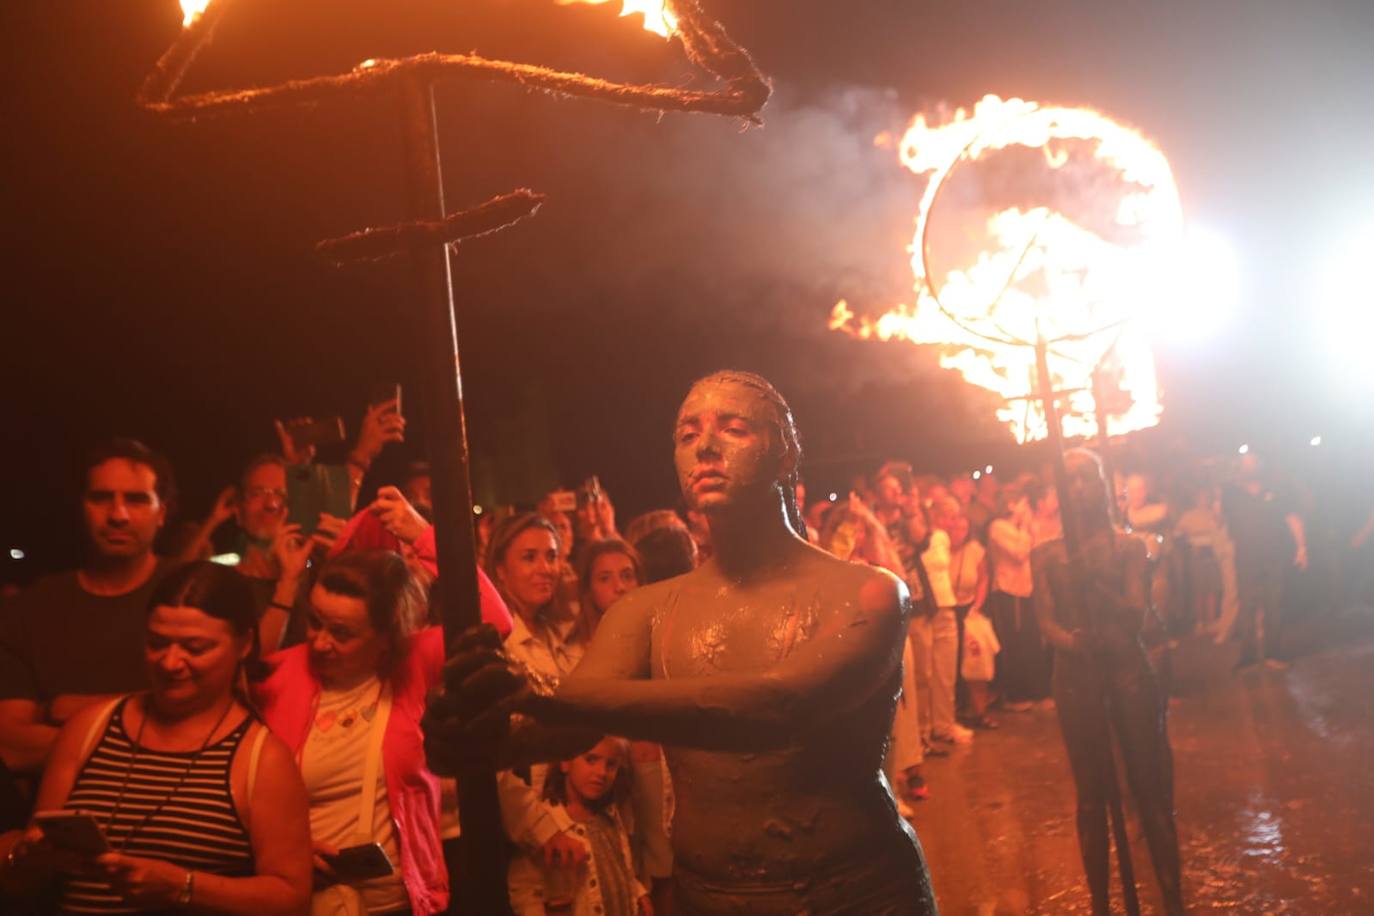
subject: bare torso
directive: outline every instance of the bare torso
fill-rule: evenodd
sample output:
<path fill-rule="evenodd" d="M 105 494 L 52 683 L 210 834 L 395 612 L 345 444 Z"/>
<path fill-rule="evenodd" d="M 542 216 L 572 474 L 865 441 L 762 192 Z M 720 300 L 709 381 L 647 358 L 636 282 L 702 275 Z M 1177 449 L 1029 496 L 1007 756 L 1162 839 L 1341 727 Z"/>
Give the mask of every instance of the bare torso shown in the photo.
<path fill-rule="evenodd" d="M 891 797 L 879 774 L 900 681 L 900 666 L 890 666 L 890 675 L 855 709 L 813 729 L 802 729 L 785 748 L 755 753 L 726 753 L 668 746 L 666 751 L 677 799 L 673 835 L 678 867 L 718 884 L 797 885 L 885 849 L 899 857 L 913 846 L 908 827 L 896 816 Z M 792 568 L 770 580 L 742 585 L 728 581 L 713 564 L 658 586 L 652 608 L 651 676 L 655 679 L 704 678 L 724 674 L 765 674 L 805 643 L 847 626 L 862 587 L 876 573 L 807 549 Z M 873 659 L 874 666 L 888 664 L 887 659 Z"/>

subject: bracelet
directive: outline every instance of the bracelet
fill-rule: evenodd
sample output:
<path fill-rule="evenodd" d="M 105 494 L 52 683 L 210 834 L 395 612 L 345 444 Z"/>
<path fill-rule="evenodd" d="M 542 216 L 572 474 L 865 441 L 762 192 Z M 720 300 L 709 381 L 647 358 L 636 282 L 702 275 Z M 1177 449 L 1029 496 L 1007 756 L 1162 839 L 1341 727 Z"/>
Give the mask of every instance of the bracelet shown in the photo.
<path fill-rule="evenodd" d="M 279 609 L 291 614 L 295 609 L 293 605 L 283 603 L 272 599 L 269 603 L 269 607 Z"/>
<path fill-rule="evenodd" d="M 194 890 L 194 871 L 188 869 L 185 878 L 183 886 L 177 902 L 181 906 L 188 906 L 191 904 Z"/>

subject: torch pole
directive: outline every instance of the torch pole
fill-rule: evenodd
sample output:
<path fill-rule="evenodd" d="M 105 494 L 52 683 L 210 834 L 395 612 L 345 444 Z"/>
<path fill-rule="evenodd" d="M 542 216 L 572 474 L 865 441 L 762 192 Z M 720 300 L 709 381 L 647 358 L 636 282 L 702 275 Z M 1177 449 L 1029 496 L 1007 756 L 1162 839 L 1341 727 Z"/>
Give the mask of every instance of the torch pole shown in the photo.
<path fill-rule="evenodd" d="M 1061 509 L 1063 539 L 1072 572 L 1082 544 L 1082 533 L 1079 529 L 1077 517 L 1069 500 L 1068 471 L 1065 463 L 1062 428 L 1048 363 L 1048 341 L 1038 333 L 1035 346 L 1036 365 L 1039 396 L 1044 412 L 1052 458 L 1053 471 Z M 1101 733 L 1108 735 L 1108 744 L 1101 752 L 1104 784 L 1108 791 L 1108 807 L 1116 850 L 1124 904 L 1128 916 L 1139 916 L 1139 906 L 1128 834 L 1117 775 L 1110 716 L 1103 712 L 1107 727 Z M 1080 590 L 1077 600 L 1078 607 L 1089 614 L 1089 627 L 1095 629 L 1096 618 L 1087 605 L 1082 583 L 1070 575 L 1071 587 Z M 1106 698 L 1106 680 L 1101 658 L 1096 658 L 1098 695 Z"/>
<path fill-rule="evenodd" d="M 422 397 L 431 470 L 439 586 L 437 593 L 446 637 L 450 642 L 460 631 L 481 622 L 468 454 L 448 244 L 432 242 L 415 246 L 410 252 L 413 292 L 417 308 L 418 347 L 425 376 Z M 463 834 L 460 886 L 450 890 L 465 912 L 488 914 L 509 913 L 503 833 L 494 771 L 479 764 L 457 775 Z M 410 218 L 436 221 L 446 216 L 432 83 L 420 77 L 401 82 L 400 97 Z"/>
<path fill-rule="evenodd" d="M 1108 416 L 1106 404 L 1106 379 L 1100 362 L 1093 370 L 1091 377 L 1092 393 L 1094 401 L 1094 415 L 1097 431 L 1097 447 L 1111 496 L 1108 508 L 1114 523 L 1119 525 L 1121 521 L 1117 490 L 1116 476 L 1108 428 Z"/>

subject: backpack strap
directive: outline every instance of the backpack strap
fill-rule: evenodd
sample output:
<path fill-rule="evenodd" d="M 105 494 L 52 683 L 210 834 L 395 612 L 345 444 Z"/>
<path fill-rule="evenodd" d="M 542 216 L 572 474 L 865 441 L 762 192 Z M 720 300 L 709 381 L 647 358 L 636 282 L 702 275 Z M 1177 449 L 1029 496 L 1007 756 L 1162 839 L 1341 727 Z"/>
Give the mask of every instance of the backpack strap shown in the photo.
<path fill-rule="evenodd" d="M 107 702 L 101 709 L 98 715 L 93 719 L 83 742 L 79 759 L 80 759 L 82 766 L 92 753 L 107 727 L 117 707 L 132 695 L 123 695 Z"/>
<path fill-rule="evenodd" d="M 251 806 L 260 762 L 261 752 L 269 730 L 265 725 L 259 722 L 250 747 L 246 787 L 245 810 L 251 815 Z"/>

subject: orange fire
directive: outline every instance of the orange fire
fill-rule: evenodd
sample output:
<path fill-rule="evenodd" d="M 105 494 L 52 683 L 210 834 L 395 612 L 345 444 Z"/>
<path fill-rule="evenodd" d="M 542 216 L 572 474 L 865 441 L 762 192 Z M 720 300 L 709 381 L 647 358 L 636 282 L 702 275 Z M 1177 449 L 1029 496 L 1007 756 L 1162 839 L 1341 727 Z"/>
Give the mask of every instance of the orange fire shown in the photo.
<path fill-rule="evenodd" d="M 677 23 L 676 17 L 667 7 L 666 0 L 621 0 L 622 6 L 620 16 L 628 16 L 634 14 L 642 15 L 644 29 L 664 37 L 669 37 L 676 31 Z M 210 0 L 179 0 L 183 15 L 183 27 L 189 27 L 204 11 Z M 586 4 L 601 5 L 612 0 L 554 0 L 560 5 Z"/>
<path fill-rule="evenodd" d="M 941 365 L 958 371 L 970 382 L 998 393 L 1006 400 L 998 415 L 1023 442 L 1047 435 L 1042 411 L 1036 401 L 1034 342 L 1047 340 L 1054 388 L 1061 393 L 1066 436 L 1094 435 L 1092 373 L 1099 364 L 1125 395 L 1108 416 L 1109 434 L 1117 435 L 1157 424 L 1161 411 L 1146 319 L 1161 301 L 1176 302 L 1178 291 L 1171 288 L 1182 254 L 1182 218 L 1178 192 L 1167 160 L 1157 147 L 1138 132 L 1089 109 L 1041 106 L 1033 102 L 987 96 L 971 112 L 961 109 L 938 126 L 918 115 L 898 144 L 899 160 L 916 174 L 928 176 L 910 249 L 916 296 L 914 306 L 900 305 L 875 318 L 857 316 L 843 300 L 831 311 L 830 328 L 864 339 L 901 339 L 939 346 Z"/>
<path fill-rule="evenodd" d="M 183 14 L 183 27 L 189 27 L 204 11 L 211 0 L 180 0 L 180 4 Z"/>
<path fill-rule="evenodd" d="M 667 7 L 666 0 L 621 0 L 621 17 L 642 14 L 644 29 L 667 38 L 675 32 L 677 25 L 676 17 Z M 601 5 L 612 0 L 555 0 L 560 5 L 586 4 Z"/>

